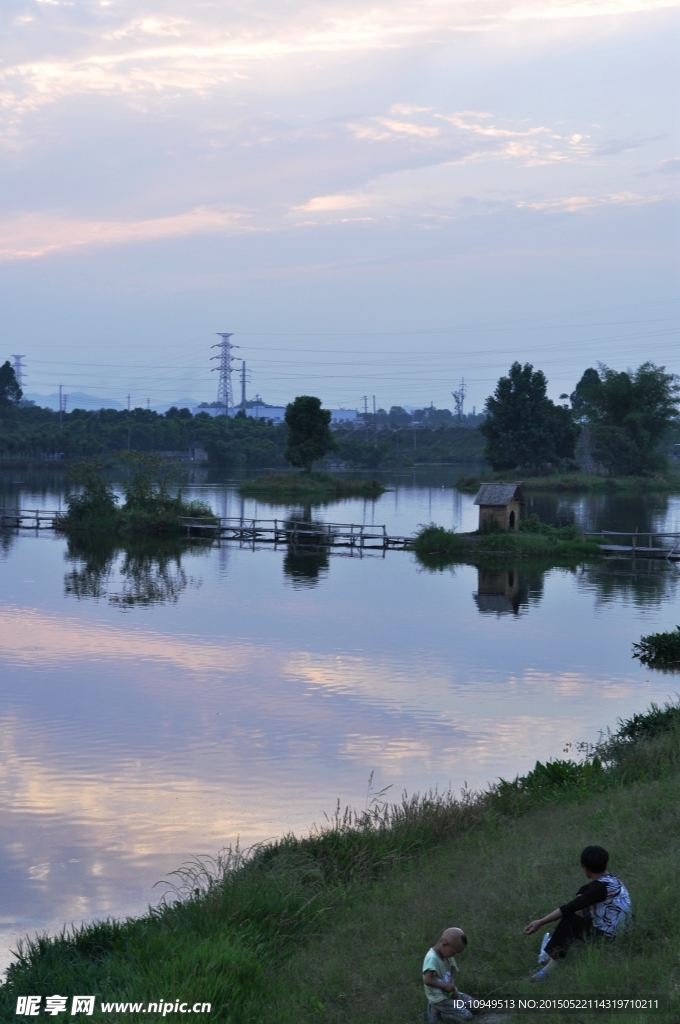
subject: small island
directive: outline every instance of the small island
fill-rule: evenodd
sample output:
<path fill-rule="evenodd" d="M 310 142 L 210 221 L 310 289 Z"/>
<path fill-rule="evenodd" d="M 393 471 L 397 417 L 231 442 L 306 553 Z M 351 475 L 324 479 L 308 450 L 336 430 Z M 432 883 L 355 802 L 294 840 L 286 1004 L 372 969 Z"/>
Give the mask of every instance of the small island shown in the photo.
<path fill-rule="evenodd" d="M 126 467 L 127 475 L 123 483 L 124 503 L 121 508 L 106 475 L 106 466 L 100 459 L 83 459 L 72 465 L 70 474 L 71 480 L 79 487 L 66 500 L 67 510 L 55 523 L 56 528 L 73 540 L 100 540 L 104 537 L 130 539 L 147 537 L 172 538 L 183 534 L 183 517 L 197 517 L 216 523 L 212 509 L 204 502 L 186 499 L 181 490 L 181 467 L 159 455 L 126 451 L 118 454 L 118 461 Z"/>
<path fill-rule="evenodd" d="M 347 479 L 320 472 L 310 473 L 296 473 L 290 472 L 264 475 L 241 483 L 238 489 L 242 497 L 250 497 L 274 504 L 327 502 L 348 498 L 364 498 L 375 500 L 387 489 L 376 479 Z"/>
<path fill-rule="evenodd" d="M 517 559 L 547 560 L 554 564 L 576 564 L 601 558 L 603 553 L 595 539 L 580 537 L 576 528 L 572 526 L 554 528 L 532 516 L 523 522 L 517 532 L 482 532 L 458 533 L 433 524 L 423 527 L 416 536 L 412 546 L 419 561 L 429 568 L 440 568 L 457 563 L 477 564 L 510 558 Z"/>

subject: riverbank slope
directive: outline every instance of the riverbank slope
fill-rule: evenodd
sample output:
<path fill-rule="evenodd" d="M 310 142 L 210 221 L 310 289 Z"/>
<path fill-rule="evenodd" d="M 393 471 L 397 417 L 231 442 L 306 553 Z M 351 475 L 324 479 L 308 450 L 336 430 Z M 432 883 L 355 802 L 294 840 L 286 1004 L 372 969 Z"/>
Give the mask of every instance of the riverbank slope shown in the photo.
<path fill-rule="evenodd" d="M 332 1024 L 420 1024 L 423 1011 L 420 969 L 423 955 L 445 925 L 460 924 L 470 938 L 460 962 L 462 986 L 479 996 L 514 999 L 538 994 L 526 979 L 535 966 L 541 936 L 523 937 L 522 925 L 568 899 L 583 880 L 578 863 L 581 848 L 595 842 L 610 849 L 612 870 L 622 876 L 631 891 L 637 917 L 636 930 L 615 944 L 577 949 L 540 990 L 540 995 L 655 998 L 667 1009 L 678 1004 L 677 957 L 680 931 L 676 910 L 680 896 L 680 706 L 673 705 L 627 721 L 581 763 L 557 760 L 478 795 L 427 794 L 390 807 L 376 799 L 366 813 L 336 815 L 324 830 L 261 847 L 245 860 L 237 851 L 217 862 L 191 866 L 175 877 L 177 902 L 167 903 L 134 920 L 97 922 L 68 934 L 25 944 L 0 993 L 0 1020 L 14 1020 L 17 995 L 96 994 L 95 1020 L 156 1021 L 163 1012 L 148 1009 L 149 1001 L 211 1002 L 210 1020 L 238 1024 L 304 1024 L 322 1020 Z M 144 1010 L 101 1013 L 101 1000 L 143 1003 Z M 549 1019 L 577 1022 L 580 1013 L 553 1014 Z M 642 1010 L 625 1016 L 638 1024 L 652 1018 Z M 621 1015 L 602 1012 L 598 1021 L 617 1021 Z M 534 1020 L 536 1015 L 518 1013 L 513 1021 Z M 654 1014 L 652 1019 L 673 1020 L 673 1015 Z"/>

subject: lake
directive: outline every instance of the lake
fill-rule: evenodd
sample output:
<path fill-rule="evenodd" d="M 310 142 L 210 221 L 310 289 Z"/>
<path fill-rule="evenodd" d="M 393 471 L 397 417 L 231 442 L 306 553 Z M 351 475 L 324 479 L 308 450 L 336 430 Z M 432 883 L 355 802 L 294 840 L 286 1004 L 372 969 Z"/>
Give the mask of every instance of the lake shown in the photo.
<path fill-rule="evenodd" d="M 581 740 L 594 741 L 601 730 L 676 693 L 679 677 L 650 671 L 631 658 L 631 644 L 643 634 L 677 625 L 679 568 L 664 562 L 619 560 L 575 569 L 481 571 L 468 565 L 431 573 L 408 552 L 321 556 L 232 545 L 131 552 L 78 552 L 49 532 L 0 532 L 0 740 L 2 751 L 0 883 L 4 897 L 0 920 L 0 962 L 6 965 L 18 936 L 102 916 L 139 913 L 164 892 L 154 885 L 193 855 L 213 855 L 230 843 L 245 845 L 322 823 L 339 802 L 359 807 L 388 786 L 388 797 L 434 788 L 482 787 L 499 776 L 510 778 Z M 392 488 L 376 502 L 346 501 L 310 513 L 325 521 L 385 524 L 392 533 L 405 534 L 430 521 L 464 530 L 477 526 L 473 499 L 454 490 L 458 471 L 452 467 L 384 477 Z M 546 520 L 598 529 L 680 530 L 680 498 L 673 496 L 540 496 L 527 503 Z M 15 472 L 0 479 L 0 505 L 56 509 L 67 494 L 61 476 Z M 238 497 L 234 485 L 196 472 L 190 489 L 223 515 L 274 517 L 285 513 Z"/>

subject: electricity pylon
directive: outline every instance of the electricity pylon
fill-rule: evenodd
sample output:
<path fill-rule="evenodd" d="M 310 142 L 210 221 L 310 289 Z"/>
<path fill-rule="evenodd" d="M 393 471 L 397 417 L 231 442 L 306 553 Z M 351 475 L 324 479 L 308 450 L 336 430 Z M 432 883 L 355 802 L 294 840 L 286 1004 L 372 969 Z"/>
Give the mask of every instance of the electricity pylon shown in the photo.
<path fill-rule="evenodd" d="M 233 392 L 231 376 L 232 370 L 232 349 L 239 347 L 229 342 L 234 333 L 228 333 L 216 332 L 223 340 L 211 347 L 221 349 L 221 353 L 211 359 L 220 359 L 220 366 L 212 370 L 219 370 L 219 380 L 217 396 L 217 404 L 224 405 L 227 421 L 233 405 Z"/>
<path fill-rule="evenodd" d="M 456 390 L 451 392 L 452 396 L 453 396 L 459 425 L 462 425 L 464 402 L 467 393 L 467 389 L 465 383 L 464 378 L 462 378 L 460 387 Z"/>
<path fill-rule="evenodd" d="M 15 376 L 19 387 L 23 389 L 23 383 L 24 369 L 22 361 L 25 357 L 24 355 L 13 354 Z"/>

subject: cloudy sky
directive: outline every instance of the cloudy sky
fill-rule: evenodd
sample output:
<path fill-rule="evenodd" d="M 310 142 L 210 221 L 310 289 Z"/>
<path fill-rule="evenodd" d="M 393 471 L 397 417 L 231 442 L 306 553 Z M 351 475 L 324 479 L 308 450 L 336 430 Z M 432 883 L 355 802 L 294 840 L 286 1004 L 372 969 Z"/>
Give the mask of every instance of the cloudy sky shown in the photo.
<path fill-rule="evenodd" d="M 0 75 L 0 247 L 1 355 L 26 354 L 27 391 L 81 390 L 139 404 L 215 397 L 210 357 L 216 331 L 233 331 L 251 375 L 250 391 L 276 403 L 310 391 L 331 405 L 357 406 L 374 393 L 379 404 L 451 404 L 450 391 L 466 376 L 469 406 L 480 405 L 515 357 L 545 369 L 554 398 L 598 359 L 621 369 L 650 358 L 679 372 L 677 86 L 678 0 L 258 0 L 3 0 Z"/>

